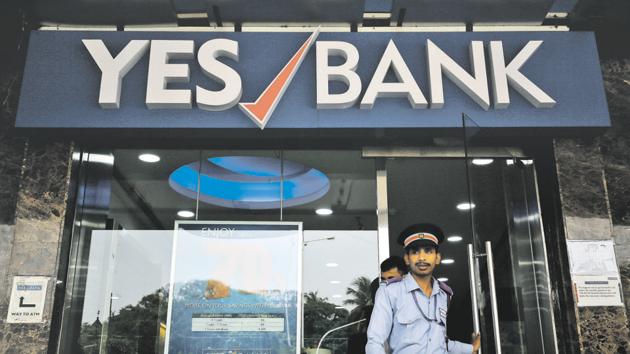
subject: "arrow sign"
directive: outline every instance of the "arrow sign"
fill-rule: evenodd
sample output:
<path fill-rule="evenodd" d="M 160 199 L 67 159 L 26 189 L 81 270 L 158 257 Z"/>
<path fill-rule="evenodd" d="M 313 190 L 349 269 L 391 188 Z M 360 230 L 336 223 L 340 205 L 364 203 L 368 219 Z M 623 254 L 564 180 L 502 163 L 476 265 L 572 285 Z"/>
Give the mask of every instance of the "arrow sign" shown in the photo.
<path fill-rule="evenodd" d="M 20 307 L 36 307 L 36 304 L 25 304 L 24 302 L 24 298 L 23 296 L 18 299 L 20 299 L 19 306 Z"/>

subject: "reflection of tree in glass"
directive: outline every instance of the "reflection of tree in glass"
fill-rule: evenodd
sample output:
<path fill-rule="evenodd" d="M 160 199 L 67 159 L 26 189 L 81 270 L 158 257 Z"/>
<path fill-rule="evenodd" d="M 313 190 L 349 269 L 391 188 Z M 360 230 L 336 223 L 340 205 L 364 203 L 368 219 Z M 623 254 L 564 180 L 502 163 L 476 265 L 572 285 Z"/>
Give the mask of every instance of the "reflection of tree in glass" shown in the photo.
<path fill-rule="evenodd" d="M 318 297 L 316 292 L 304 293 L 304 327 L 305 339 L 304 343 L 306 347 L 316 347 L 320 338 L 329 330 L 342 325 L 346 323 L 346 319 L 348 315 L 348 311 L 342 308 L 336 308 L 336 305 L 329 303 L 327 298 Z M 335 337 L 345 336 L 343 330 L 335 333 Z"/>
<path fill-rule="evenodd" d="M 107 335 L 107 352 L 112 354 L 125 353 L 153 354 L 162 352 L 163 340 L 160 335 L 162 330 L 161 323 L 166 321 L 166 315 L 168 299 L 167 295 L 168 291 L 164 289 L 158 289 L 153 293 L 145 296 L 135 305 L 129 305 L 121 309 L 111 317 L 108 324 L 105 319 L 102 328 L 107 329 L 107 333 L 101 333 L 101 323 L 83 324 L 80 341 L 84 353 L 98 353 L 101 342 L 101 335 Z"/>
<path fill-rule="evenodd" d="M 362 276 L 357 278 L 351 283 L 351 287 L 347 287 L 346 294 L 351 297 L 345 300 L 344 301 L 344 305 L 357 305 L 350 313 L 347 320 L 348 323 L 357 321 L 366 317 L 366 320 L 354 326 L 349 327 L 349 331 L 353 333 L 365 332 L 367 329 L 366 327 L 373 308 L 370 287 L 372 281 L 366 277 Z"/>
<path fill-rule="evenodd" d="M 372 303 L 371 298 L 370 288 L 371 280 L 366 277 L 362 276 L 355 279 L 351 284 L 352 287 L 347 287 L 346 294 L 353 297 L 343 301 L 344 305 L 356 305 L 359 307 L 363 307 Z"/>
<path fill-rule="evenodd" d="M 82 349 L 83 354 L 97 354 L 99 351 L 99 346 L 101 335 L 102 328 L 102 324 L 97 314 L 97 319 L 92 323 L 83 323 L 81 328 L 81 332 L 79 340 L 80 346 Z"/>

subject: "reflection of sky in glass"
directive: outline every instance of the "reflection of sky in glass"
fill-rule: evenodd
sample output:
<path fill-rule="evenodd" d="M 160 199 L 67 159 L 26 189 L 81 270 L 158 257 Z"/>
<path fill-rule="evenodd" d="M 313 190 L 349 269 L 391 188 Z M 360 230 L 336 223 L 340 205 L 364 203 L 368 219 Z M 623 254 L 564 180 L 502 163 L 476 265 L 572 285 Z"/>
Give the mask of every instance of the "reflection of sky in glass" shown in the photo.
<path fill-rule="evenodd" d="M 267 231 L 235 230 L 230 233 L 228 238 L 217 238 L 204 236 L 198 231 L 193 232 L 180 230 L 178 236 L 178 241 L 176 254 L 175 279 L 176 283 L 194 280 L 218 280 L 226 284 L 231 288 L 255 292 L 262 290 L 296 290 L 295 285 L 297 281 L 297 248 L 299 244 L 298 231 L 289 231 L 279 230 Z"/>
<path fill-rule="evenodd" d="M 346 290 L 351 284 L 353 280 L 361 276 L 367 277 L 370 281 L 379 275 L 378 251 L 377 246 L 377 231 L 370 231 L 320 230 L 314 231 L 304 230 L 305 247 L 303 253 L 304 270 L 303 287 L 304 292 L 318 291 L 318 296 L 328 298 L 328 302 L 342 307 L 343 301 L 347 299 Z M 326 263 L 336 263 L 338 267 L 327 267 Z M 351 310 L 355 305 L 347 305 L 346 309 Z M 334 237 L 333 241 L 325 239 L 330 237 Z M 332 285 L 331 281 L 340 281 Z M 335 295 L 341 295 L 341 297 L 332 297 Z"/>
<path fill-rule="evenodd" d="M 100 311 L 100 320 L 106 318 L 110 300 L 110 294 L 113 293 L 112 309 L 114 313 L 128 305 L 136 305 L 145 296 L 168 284 L 169 280 L 170 263 L 174 230 L 159 231 L 149 230 L 127 230 L 121 231 L 99 230 L 92 232 L 90 247 L 90 258 L 86 285 L 83 316 L 82 321 L 91 323 L 96 319 L 97 311 Z"/>
<path fill-rule="evenodd" d="M 170 275 L 170 261 L 174 231 L 127 230 L 123 231 L 93 231 L 90 246 L 90 256 L 82 322 L 92 322 L 96 319 L 97 311 L 101 312 L 101 321 L 105 318 L 110 299 L 110 292 L 113 292 L 115 299 L 112 304 L 114 314 L 127 305 L 136 305 L 142 297 L 168 284 Z M 336 231 L 304 231 L 304 238 L 307 244 L 303 252 L 303 288 L 305 292 L 318 291 L 319 296 L 327 297 L 330 302 L 339 305 L 346 299 L 345 290 L 355 278 L 362 275 L 372 279 L 378 275 L 378 265 L 376 231 Z M 191 243 L 182 247 L 184 252 L 193 252 L 202 256 L 202 260 L 184 257 L 185 262 L 181 264 L 182 277 L 189 279 L 201 276 L 218 276 L 230 278 L 231 286 L 238 288 L 242 286 L 246 277 L 233 277 L 228 267 L 222 266 L 223 270 L 208 274 L 208 269 L 213 266 L 212 260 L 204 260 L 203 256 L 208 250 L 201 247 L 194 248 Z M 223 243 L 216 248 L 231 252 L 241 258 L 242 264 L 239 269 L 249 276 L 260 274 L 258 262 L 248 261 L 256 249 L 275 247 L 282 239 L 267 239 L 239 240 L 237 244 Z M 265 272 L 279 272 L 280 276 L 274 277 L 269 285 L 278 286 L 282 284 L 281 279 L 297 276 L 297 267 L 290 267 L 283 263 L 280 257 L 273 257 L 272 263 Z M 296 237 L 288 235 L 288 231 L 270 231 L 276 235 L 285 233 L 284 237 L 292 237 L 298 242 Z M 337 268 L 329 268 L 324 265 L 329 262 L 339 263 Z M 314 242 L 309 241 L 332 236 L 336 239 Z M 336 294 L 341 294 L 342 298 L 332 298 Z M 337 284 L 330 284 L 333 280 L 341 281 Z"/>

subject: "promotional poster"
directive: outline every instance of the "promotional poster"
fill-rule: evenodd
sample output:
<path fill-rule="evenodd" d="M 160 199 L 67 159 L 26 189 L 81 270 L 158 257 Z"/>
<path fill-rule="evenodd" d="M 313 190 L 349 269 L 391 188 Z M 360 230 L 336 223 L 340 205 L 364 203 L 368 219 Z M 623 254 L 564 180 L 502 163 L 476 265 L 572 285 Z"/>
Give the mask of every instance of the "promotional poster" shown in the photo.
<path fill-rule="evenodd" d="M 174 237 L 165 353 L 180 354 L 198 353 L 203 354 L 233 353 L 252 354 L 290 354 L 299 353 L 300 333 L 299 323 L 300 313 L 302 232 L 300 223 L 177 222 Z"/>

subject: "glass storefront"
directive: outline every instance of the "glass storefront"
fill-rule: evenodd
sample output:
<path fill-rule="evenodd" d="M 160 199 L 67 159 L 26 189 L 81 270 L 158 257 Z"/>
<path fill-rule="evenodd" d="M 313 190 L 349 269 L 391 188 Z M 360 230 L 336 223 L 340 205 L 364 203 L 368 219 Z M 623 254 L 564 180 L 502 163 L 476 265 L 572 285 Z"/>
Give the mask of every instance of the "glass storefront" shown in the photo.
<path fill-rule="evenodd" d="M 369 284 L 378 274 L 379 269 L 374 160 L 362 158 L 360 151 L 190 150 L 116 150 L 109 152 L 86 152 L 81 155 L 80 187 L 68 280 L 68 289 L 63 318 L 60 352 L 89 353 L 163 353 L 166 330 L 169 281 L 175 222 L 194 221 L 301 222 L 303 229 L 302 260 L 303 321 L 301 321 L 304 347 L 316 347 L 321 336 L 335 324 L 344 325 L 350 316 L 358 317 L 369 303 Z M 337 352 L 346 350 L 347 338 L 362 327 L 341 330 L 328 338 L 327 347 Z"/>
<path fill-rule="evenodd" d="M 320 353 L 353 353 L 366 329 L 371 300 L 370 283 L 379 276 L 379 263 L 391 255 L 403 255 L 395 241 L 399 232 L 411 223 L 430 222 L 442 226 L 448 238 L 440 248 L 443 261 L 435 275 L 456 290 L 448 315 L 448 331 L 450 338 L 468 343 L 472 330 L 480 330 L 483 340 L 483 352 L 557 353 L 546 260 L 533 159 L 509 149 L 480 152 L 470 145 L 470 149 L 344 150 L 125 150 L 83 152 L 75 157 L 80 160 L 79 185 L 59 353 L 163 353 L 167 334 L 173 242 L 177 222 L 270 222 L 301 223 L 302 231 L 300 270 L 301 288 L 299 347 L 316 348 L 325 333 L 354 322 L 358 322 L 327 334 Z M 243 252 L 244 267 L 261 267 Z M 189 352 L 210 353 L 220 348 L 198 348 Z M 190 266 L 208 266 L 190 256 Z"/>

